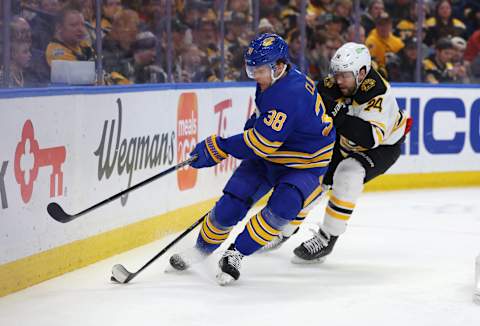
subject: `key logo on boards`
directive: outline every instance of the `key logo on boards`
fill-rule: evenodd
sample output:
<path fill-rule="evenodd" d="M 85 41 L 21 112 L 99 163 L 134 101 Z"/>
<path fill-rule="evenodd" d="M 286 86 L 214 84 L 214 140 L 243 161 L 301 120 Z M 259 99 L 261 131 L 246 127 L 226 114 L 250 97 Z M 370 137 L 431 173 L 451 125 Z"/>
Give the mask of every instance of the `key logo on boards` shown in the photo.
<path fill-rule="evenodd" d="M 177 159 L 179 163 L 189 158 L 189 154 L 195 147 L 198 141 L 198 102 L 196 93 L 192 92 L 180 94 L 177 112 Z M 178 186 L 181 191 L 189 189 L 195 186 L 197 178 L 197 170 L 189 166 L 185 166 L 177 171 L 177 180 Z"/>
<path fill-rule="evenodd" d="M 24 125 L 22 131 L 21 139 L 16 148 L 15 154 L 14 169 L 16 181 L 20 185 L 21 195 L 24 202 L 28 203 L 32 195 L 34 183 L 38 176 L 38 172 L 41 167 L 48 167 L 51 172 L 50 177 L 50 197 L 55 197 L 55 193 L 59 196 L 63 195 L 63 173 L 61 168 L 66 158 L 66 148 L 62 146 L 46 148 L 40 148 L 38 141 L 35 137 L 33 125 L 31 121 L 27 120 Z"/>

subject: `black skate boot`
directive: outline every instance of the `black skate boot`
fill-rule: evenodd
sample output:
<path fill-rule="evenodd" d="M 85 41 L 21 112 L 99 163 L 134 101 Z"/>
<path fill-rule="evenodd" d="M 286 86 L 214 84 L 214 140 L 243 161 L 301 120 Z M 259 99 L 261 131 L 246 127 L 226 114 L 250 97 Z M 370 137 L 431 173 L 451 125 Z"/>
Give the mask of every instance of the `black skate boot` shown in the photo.
<path fill-rule="evenodd" d="M 333 236 L 320 228 L 318 232 L 312 231 L 314 233 L 314 237 L 304 242 L 296 248 L 294 250 L 295 257 L 292 260 L 293 263 L 303 264 L 306 263 L 321 263 L 325 261 L 327 255 L 331 253 L 336 242 L 339 236 Z"/>
<path fill-rule="evenodd" d="M 223 286 L 228 284 L 234 281 L 239 279 L 240 275 L 241 259 L 242 261 L 243 256 L 240 252 L 236 250 L 234 244 L 231 244 L 225 252 L 219 262 L 220 271 L 216 277 L 219 284 Z"/>

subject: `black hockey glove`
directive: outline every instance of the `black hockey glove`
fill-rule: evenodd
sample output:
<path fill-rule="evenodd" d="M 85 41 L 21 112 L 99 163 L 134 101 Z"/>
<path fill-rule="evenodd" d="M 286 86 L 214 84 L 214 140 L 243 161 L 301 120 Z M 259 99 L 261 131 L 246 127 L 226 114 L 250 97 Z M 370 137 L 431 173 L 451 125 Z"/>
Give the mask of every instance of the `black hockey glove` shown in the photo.
<path fill-rule="evenodd" d="M 327 108 L 327 114 L 331 117 L 332 117 L 335 128 L 340 128 L 341 126 L 344 122 L 347 116 L 348 110 L 348 105 L 344 103 L 338 103 L 334 106 L 329 107 L 331 108 Z"/>

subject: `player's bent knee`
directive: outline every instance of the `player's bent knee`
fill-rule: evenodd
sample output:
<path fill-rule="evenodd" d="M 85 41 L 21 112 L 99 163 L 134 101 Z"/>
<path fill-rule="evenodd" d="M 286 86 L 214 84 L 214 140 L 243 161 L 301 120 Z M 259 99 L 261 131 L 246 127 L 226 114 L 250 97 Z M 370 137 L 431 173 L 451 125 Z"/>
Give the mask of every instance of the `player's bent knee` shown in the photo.
<path fill-rule="evenodd" d="M 334 174 L 333 179 L 333 192 L 339 192 L 343 194 L 349 194 L 353 196 L 359 196 L 363 189 L 363 184 L 365 176 L 365 170 L 363 166 L 356 160 L 352 158 L 348 158 L 340 162 Z"/>
<path fill-rule="evenodd" d="M 287 222 L 295 218 L 303 207 L 303 197 L 301 193 L 295 186 L 289 184 L 285 184 L 281 183 L 274 190 L 268 202 L 267 206 L 271 211 L 275 215 L 283 219 Z"/>
<path fill-rule="evenodd" d="M 246 202 L 226 192 L 219 200 L 216 204 L 214 208 L 213 213 L 211 216 L 212 223 L 217 227 L 224 228 L 232 226 L 236 224 L 245 216 L 248 211 L 250 207 Z"/>

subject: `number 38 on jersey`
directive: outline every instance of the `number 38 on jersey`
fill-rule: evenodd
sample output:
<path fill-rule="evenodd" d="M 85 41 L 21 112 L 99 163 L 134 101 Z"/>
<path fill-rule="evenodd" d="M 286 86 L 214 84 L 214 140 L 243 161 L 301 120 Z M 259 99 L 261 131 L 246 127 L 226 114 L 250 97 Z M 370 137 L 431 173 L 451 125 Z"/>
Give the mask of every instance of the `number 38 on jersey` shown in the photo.
<path fill-rule="evenodd" d="M 287 116 L 285 113 L 276 111 L 277 110 L 269 110 L 268 112 L 268 116 L 263 119 L 263 122 L 274 130 L 276 131 L 280 131 L 282 129 L 283 125 L 287 118 Z"/>

